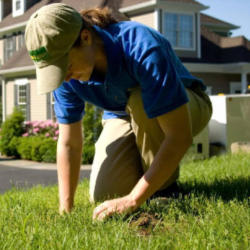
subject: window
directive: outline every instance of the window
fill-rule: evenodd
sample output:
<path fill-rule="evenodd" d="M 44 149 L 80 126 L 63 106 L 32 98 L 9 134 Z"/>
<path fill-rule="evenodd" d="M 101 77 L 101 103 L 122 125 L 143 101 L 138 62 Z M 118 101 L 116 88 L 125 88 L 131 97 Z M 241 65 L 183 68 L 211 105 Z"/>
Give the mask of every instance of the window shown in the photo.
<path fill-rule="evenodd" d="M 16 11 L 17 11 L 21 9 L 21 0 L 16 0 Z"/>
<path fill-rule="evenodd" d="M 163 21 L 163 34 L 169 41 L 172 46 L 172 47 L 176 48 L 187 49 L 194 49 L 194 16 L 189 14 L 180 14 L 168 13 L 164 13 Z"/>
<path fill-rule="evenodd" d="M 23 46 L 25 44 L 24 33 L 23 33 L 19 35 L 18 38 L 18 44 L 19 48 Z"/>
<path fill-rule="evenodd" d="M 53 92 L 49 93 L 47 95 L 47 119 L 52 120 L 55 122 L 57 120 L 54 109 L 55 100 L 53 94 Z"/>
<path fill-rule="evenodd" d="M 18 93 L 17 94 L 18 99 L 17 103 L 19 108 L 23 114 L 25 118 L 26 121 L 26 115 L 27 99 L 27 88 L 26 90 L 27 85 L 18 85 L 17 88 Z"/>
<path fill-rule="evenodd" d="M 7 37 L 4 41 L 4 60 L 5 62 L 13 55 L 16 50 L 16 37 L 14 36 L 10 36 L 12 37 Z"/>
<path fill-rule="evenodd" d="M 28 79 L 17 79 L 15 82 L 14 88 L 14 92 L 15 106 L 18 107 L 23 114 L 25 118 L 25 121 L 29 121 L 30 119 L 30 84 L 28 83 Z"/>
<path fill-rule="evenodd" d="M 27 0 L 12 0 L 12 13 L 13 17 L 16 17 L 24 14 L 26 8 L 26 4 Z"/>

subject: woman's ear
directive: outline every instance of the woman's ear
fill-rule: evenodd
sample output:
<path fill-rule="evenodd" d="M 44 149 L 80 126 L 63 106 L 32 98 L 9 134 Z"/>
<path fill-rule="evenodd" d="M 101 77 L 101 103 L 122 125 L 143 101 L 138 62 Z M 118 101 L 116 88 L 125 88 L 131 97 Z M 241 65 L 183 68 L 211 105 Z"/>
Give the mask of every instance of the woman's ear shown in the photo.
<path fill-rule="evenodd" d="M 90 32 L 86 29 L 84 29 L 83 31 L 82 29 L 80 36 L 81 36 L 81 40 L 84 45 L 87 45 L 91 46 L 92 44 L 92 36 Z"/>

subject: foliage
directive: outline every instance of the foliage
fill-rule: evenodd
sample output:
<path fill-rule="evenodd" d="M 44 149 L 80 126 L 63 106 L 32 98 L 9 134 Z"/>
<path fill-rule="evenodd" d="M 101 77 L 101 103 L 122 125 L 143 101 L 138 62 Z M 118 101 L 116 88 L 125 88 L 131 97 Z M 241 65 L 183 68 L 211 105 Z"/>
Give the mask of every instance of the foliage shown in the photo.
<path fill-rule="evenodd" d="M 83 127 L 84 141 L 84 145 L 94 145 L 94 144 L 97 140 L 102 130 L 102 126 L 101 122 L 102 116 L 102 111 L 99 109 L 88 103 L 86 103 L 85 108 L 85 115 L 83 119 Z"/>
<path fill-rule="evenodd" d="M 46 162 L 55 162 L 56 160 L 56 152 L 57 142 L 51 138 L 47 138 L 43 136 L 34 136 L 32 137 L 21 137 L 19 138 L 19 142 L 17 145 L 17 149 L 18 153 L 22 159 L 31 160 L 41 162 L 41 161 Z"/>
<path fill-rule="evenodd" d="M 82 156 L 82 164 L 92 164 L 95 152 L 95 143 L 97 140 L 102 130 L 102 126 L 101 122 L 102 116 L 102 111 L 99 109 L 88 103 L 86 103 L 85 108 L 85 115 L 83 119 L 83 126 L 84 144 Z"/>
<path fill-rule="evenodd" d="M 24 137 L 36 136 L 40 136 L 42 135 L 46 137 L 50 137 L 56 140 L 58 139 L 59 131 L 59 126 L 58 122 L 54 122 L 51 120 L 48 120 L 44 121 L 38 121 L 30 122 L 32 121 L 25 122 L 25 133 L 21 135 Z"/>
<path fill-rule="evenodd" d="M 56 162 L 56 150 L 57 146 L 56 144 L 59 134 L 59 126 L 58 122 L 53 122 L 52 120 L 42 121 L 24 122 L 24 118 L 21 112 L 15 110 L 11 116 L 7 118 L 2 127 L 2 134 L 1 150 L 2 154 L 9 156 L 21 157 L 23 159 L 48 162 Z M 94 106 L 86 103 L 86 114 L 83 121 L 84 145 L 82 155 L 82 164 L 91 164 L 93 160 L 95 149 L 94 145 L 102 130 L 101 119 L 102 112 L 94 107 Z"/>
<path fill-rule="evenodd" d="M 95 152 L 95 146 L 93 145 L 84 145 L 82 156 L 82 164 L 92 164 Z"/>
<path fill-rule="evenodd" d="M 13 145 L 11 144 L 10 143 L 13 137 L 20 137 L 24 132 L 24 128 L 23 124 L 24 120 L 24 116 L 23 115 L 18 109 L 14 108 L 14 110 L 12 114 L 6 118 L 6 121 L 2 124 L 1 135 L 1 140 L 0 149 L 2 154 L 9 156 L 15 155 L 15 149 L 13 152 Z"/>
<path fill-rule="evenodd" d="M 58 212 L 58 187 L 47 187 L 39 186 L 23 191 L 15 187 L 8 192 L 0 196 L 0 246 L 1 250 L 14 249 L 113 249 L 156 249 L 187 250 L 218 249 L 222 250 L 233 249 L 250 249 L 250 202 L 249 198 L 250 176 L 250 170 L 249 165 L 250 155 L 239 155 L 241 154 L 216 157 L 203 161 L 185 163 L 181 167 L 179 184 L 184 195 L 178 199 L 169 198 L 165 204 L 157 203 L 143 204 L 141 208 L 129 216 L 115 216 L 102 223 L 92 223 L 92 214 L 96 204 L 89 203 L 88 181 L 81 182 L 77 190 L 74 209 L 71 214 L 60 216 Z"/>

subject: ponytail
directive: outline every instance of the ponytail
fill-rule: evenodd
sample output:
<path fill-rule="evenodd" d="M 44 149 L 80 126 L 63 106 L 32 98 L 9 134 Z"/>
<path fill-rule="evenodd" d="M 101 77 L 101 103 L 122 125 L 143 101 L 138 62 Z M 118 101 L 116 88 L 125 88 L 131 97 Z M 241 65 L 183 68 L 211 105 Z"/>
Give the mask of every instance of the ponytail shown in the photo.
<path fill-rule="evenodd" d="M 84 10 L 80 12 L 81 15 L 83 19 L 83 26 L 85 26 L 85 28 L 91 27 L 91 26 L 95 25 L 103 29 L 105 29 L 109 24 L 113 24 L 118 22 L 111 14 L 111 13 L 108 7 L 103 7 L 105 8 L 96 8 Z"/>
<path fill-rule="evenodd" d="M 100 8 L 97 7 L 95 8 L 83 10 L 80 13 L 82 17 L 83 21 L 81 31 L 85 29 L 90 29 L 95 25 L 101 28 L 101 29 L 105 29 L 108 25 L 117 23 L 119 21 L 112 16 L 110 11 L 108 7 Z M 79 36 L 75 42 L 73 46 L 74 47 L 78 47 L 81 43 L 81 37 Z"/>

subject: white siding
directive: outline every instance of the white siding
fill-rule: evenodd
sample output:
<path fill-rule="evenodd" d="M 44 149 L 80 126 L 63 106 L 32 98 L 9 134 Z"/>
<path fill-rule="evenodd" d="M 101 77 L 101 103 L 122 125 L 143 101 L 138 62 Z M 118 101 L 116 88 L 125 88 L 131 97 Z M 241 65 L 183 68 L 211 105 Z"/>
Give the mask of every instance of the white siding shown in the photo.
<path fill-rule="evenodd" d="M 14 81 L 7 81 L 6 84 L 6 114 L 7 116 L 11 114 L 13 112 L 14 104 Z"/>
<path fill-rule="evenodd" d="M 29 79 L 30 87 L 30 98 L 31 116 L 31 121 L 40 120 L 46 120 L 47 118 L 46 98 L 46 94 L 44 95 L 38 95 L 37 92 L 36 79 L 31 79 L 30 81 Z"/>
<path fill-rule="evenodd" d="M 148 13 L 132 17 L 130 17 L 131 21 L 136 21 L 148 26 L 152 28 L 156 28 L 154 26 L 155 22 L 154 15 L 156 13 L 152 12 L 150 13 Z"/>
<path fill-rule="evenodd" d="M 31 121 L 40 120 L 46 120 L 47 118 L 46 97 L 46 95 L 37 95 L 36 79 L 29 79 L 28 82 L 30 85 L 30 115 Z M 6 112 L 7 116 L 11 114 L 13 111 L 15 101 L 14 100 L 14 87 L 15 81 L 8 81 L 6 87 Z"/>

